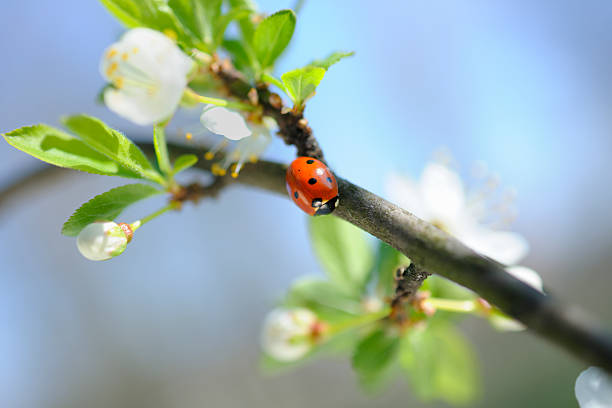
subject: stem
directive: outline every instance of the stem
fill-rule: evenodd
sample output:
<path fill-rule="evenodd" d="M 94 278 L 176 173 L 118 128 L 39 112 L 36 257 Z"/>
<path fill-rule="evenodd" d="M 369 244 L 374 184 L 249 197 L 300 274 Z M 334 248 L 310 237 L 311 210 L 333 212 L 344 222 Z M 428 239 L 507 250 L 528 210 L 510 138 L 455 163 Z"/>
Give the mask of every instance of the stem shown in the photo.
<path fill-rule="evenodd" d="M 200 103 L 211 104 L 218 106 L 231 108 L 239 110 L 253 111 L 256 108 L 252 105 L 239 102 L 229 101 L 224 99 L 204 96 L 198 94 L 192 90 L 187 88 L 184 93 L 184 97 Z"/>
<path fill-rule="evenodd" d="M 281 90 L 286 93 L 288 93 L 284 85 L 280 80 L 276 78 L 271 75 L 263 73 L 261 77 L 262 80 L 270 83 L 276 86 Z"/>
<path fill-rule="evenodd" d="M 447 299 L 437 298 L 429 298 L 424 301 L 427 302 L 438 310 L 442 310 L 451 312 L 464 313 L 472 313 L 477 311 L 477 306 L 475 301 L 468 301 Z"/>
<path fill-rule="evenodd" d="M 130 225 L 134 231 L 136 230 L 146 223 L 154 219 L 168 211 L 173 210 L 179 207 L 180 203 L 174 201 L 145 217 L 141 219 L 136 221 Z"/>
<path fill-rule="evenodd" d="M 335 335 L 341 332 L 346 331 L 351 329 L 369 324 L 375 322 L 388 316 L 391 310 L 388 306 L 380 310 L 381 311 L 371 313 L 356 317 L 355 319 L 344 322 L 334 326 L 331 326 L 326 334 L 329 335 Z"/>

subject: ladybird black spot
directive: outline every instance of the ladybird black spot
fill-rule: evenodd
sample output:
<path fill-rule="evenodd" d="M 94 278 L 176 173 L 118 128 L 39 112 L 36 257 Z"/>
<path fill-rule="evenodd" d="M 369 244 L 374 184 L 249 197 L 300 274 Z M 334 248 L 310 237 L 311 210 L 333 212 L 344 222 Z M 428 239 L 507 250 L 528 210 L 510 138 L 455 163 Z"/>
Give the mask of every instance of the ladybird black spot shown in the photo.
<path fill-rule="evenodd" d="M 309 184 L 312 185 L 316 184 L 317 182 L 316 178 L 310 178 L 308 181 Z"/>
<path fill-rule="evenodd" d="M 312 200 L 311 206 L 315 208 L 317 208 L 321 207 L 322 203 L 322 199 L 320 198 L 316 198 Z"/>
<path fill-rule="evenodd" d="M 327 177 L 328 182 L 332 183 L 332 181 L 331 177 Z"/>
<path fill-rule="evenodd" d="M 314 162 L 314 160 L 310 159 L 305 162 L 308 164 L 313 164 Z"/>
<path fill-rule="evenodd" d="M 297 191 L 294 192 L 294 196 L 297 200 L 298 196 L 299 196 Z"/>

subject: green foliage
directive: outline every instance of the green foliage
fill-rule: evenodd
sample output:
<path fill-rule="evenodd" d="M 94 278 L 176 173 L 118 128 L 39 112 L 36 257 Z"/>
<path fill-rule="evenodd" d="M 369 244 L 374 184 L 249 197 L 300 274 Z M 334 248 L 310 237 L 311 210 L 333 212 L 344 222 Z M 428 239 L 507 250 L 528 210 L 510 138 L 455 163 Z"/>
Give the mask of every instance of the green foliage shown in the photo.
<path fill-rule="evenodd" d="M 172 168 L 169 157 L 167 147 L 165 131 L 162 126 L 154 126 L 154 146 L 159 168 L 167 176 L 172 174 Z"/>
<path fill-rule="evenodd" d="M 253 35 L 253 49 L 261 69 L 264 70 L 272 66 L 277 58 L 278 58 L 288 45 L 292 37 L 295 28 L 296 20 L 296 14 L 291 10 L 281 10 L 264 19 L 257 27 Z"/>
<path fill-rule="evenodd" d="M 377 277 L 377 285 L 376 290 L 379 297 L 384 298 L 392 295 L 396 285 L 395 279 L 394 279 L 396 270 L 401 266 L 407 266 L 411 263 L 409 259 L 398 251 L 382 241 L 378 241 L 378 245 L 375 266 L 375 273 Z"/>
<path fill-rule="evenodd" d="M 370 276 L 370 272 L 373 259 L 372 252 L 364 234 L 360 229 L 345 221 L 333 216 L 310 217 L 310 230 L 313 247 L 329 279 L 338 286 L 344 288 L 351 293 L 362 294 L 365 290 L 366 285 Z"/>
<path fill-rule="evenodd" d="M 340 52 L 336 51 L 338 52 L 334 52 L 327 57 L 323 59 L 318 60 L 314 60 L 309 66 L 324 68 L 323 69 L 327 70 L 333 65 L 337 63 L 341 60 L 345 58 L 353 56 L 356 53 L 352 52 Z"/>
<path fill-rule="evenodd" d="M 440 320 L 430 321 L 426 328 L 414 328 L 402 339 L 400 353 L 400 364 L 409 377 L 415 393 L 421 398 L 428 401 L 440 399 L 452 404 L 466 404 L 474 400 L 479 393 L 479 375 L 472 349 L 461 333 L 448 323 Z"/>
<path fill-rule="evenodd" d="M 71 217 L 67 220 L 62 229 L 62 234 L 69 236 L 77 236 L 81 230 L 93 222 L 101 220 L 114 220 L 125 208 L 134 203 L 141 200 L 164 192 L 149 185 L 141 184 L 130 184 L 115 188 L 97 196 L 85 203 L 73 213 Z"/>
<path fill-rule="evenodd" d="M 238 24 L 241 32 L 243 41 L 249 46 L 251 45 L 255 30 L 255 25 L 250 18 L 243 18 L 238 20 Z M 246 9 L 250 11 L 249 16 L 257 12 L 257 8 L 256 3 L 252 0 L 229 0 L 229 2 L 231 9 Z"/>
<path fill-rule="evenodd" d="M 392 367 L 396 357 L 400 342 L 398 336 L 385 330 L 385 328 L 377 328 L 359 342 L 352 357 L 352 364 L 354 369 L 358 376 L 361 385 L 367 390 L 372 390 L 383 384 L 386 377 Z"/>
<path fill-rule="evenodd" d="M 252 11 L 245 7 L 237 7 L 230 9 L 228 13 L 222 15 L 222 0 L 168 0 L 168 5 L 185 28 L 191 35 L 200 48 L 207 52 L 214 52 L 217 47 L 221 44 L 226 29 L 228 25 L 232 20 L 244 18 L 249 16 Z"/>
<path fill-rule="evenodd" d="M 69 168 L 96 174 L 134 178 L 143 178 L 142 175 L 120 164 L 95 150 L 81 140 L 56 128 L 41 124 L 33 126 L 23 127 L 2 135 L 10 145 L 42 161 L 61 167 Z"/>
<path fill-rule="evenodd" d="M 168 5 L 167 1 L 163 0 L 99 0 L 109 11 L 112 14 L 128 28 L 141 27 L 147 27 L 161 31 L 168 30 L 172 30 L 177 36 L 180 41 L 190 44 L 191 39 L 185 32 L 182 26 Z"/>
<path fill-rule="evenodd" d="M 163 185 L 165 182 L 164 178 L 156 171 L 140 149 L 130 140 L 121 133 L 112 129 L 98 119 L 85 115 L 76 115 L 67 117 L 63 119 L 64 124 L 72 131 L 78 135 L 87 144 L 94 149 L 128 169 L 139 174 L 143 178 L 156 182 Z"/>
<path fill-rule="evenodd" d="M 176 174 L 191 167 L 197 163 L 198 159 L 197 155 L 191 154 L 186 154 L 180 156 L 175 160 L 173 174 Z"/>
<path fill-rule="evenodd" d="M 295 282 L 291 287 L 288 293 L 284 304 L 289 307 L 303 307 L 312 311 L 320 318 L 330 323 L 334 323 L 352 318 L 361 313 L 362 309 L 360 301 L 360 297 L 331 282 L 311 277 L 305 277 Z"/>
<path fill-rule="evenodd" d="M 325 75 L 325 69 L 318 67 L 304 67 L 284 73 L 281 78 L 284 86 L 288 94 L 294 103 L 294 106 L 299 110 L 303 109 L 304 102 L 308 99 L 313 96 L 317 87 Z"/>

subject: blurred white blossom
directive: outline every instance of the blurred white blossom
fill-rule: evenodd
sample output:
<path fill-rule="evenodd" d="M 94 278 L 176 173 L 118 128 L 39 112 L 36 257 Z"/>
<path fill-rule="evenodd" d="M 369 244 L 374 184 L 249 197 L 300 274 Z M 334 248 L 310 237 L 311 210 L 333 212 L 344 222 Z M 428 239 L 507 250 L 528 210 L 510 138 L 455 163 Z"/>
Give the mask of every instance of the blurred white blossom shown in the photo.
<path fill-rule="evenodd" d="M 270 356 L 277 360 L 286 362 L 298 360 L 309 352 L 312 347 L 318 321 L 316 315 L 308 309 L 300 308 L 290 309 L 278 308 L 271 311 L 266 318 L 262 332 L 261 342 L 263 350 Z"/>
<path fill-rule="evenodd" d="M 103 261 L 119 255 L 126 249 L 129 239 L 125 231 L 117 223 L 110 221 L 99 221 L 87 225 L 79 234 L 77 238 L 77 248 L 84 257 L 90 260 L 97 261 Z"/>
<path fill-rule="evenodd" d="M 187 84 L 187 76 L 194 66 L 192 59 L 182 52 L 172 40 L 160 32 L 146 28 L 134 28 L 125 33 L 118 42 L 111 45 L 105 52 L 101 60 L 100 69 L 105 79 L 113 85 L 104 91 L 104 101 L 110 110 L 140 125 L 147 125 L 159 123 L 172 116 L 179 104 Z"/>
<path fill-rule="evenodd" d="M 524 266 L 511 266 L 506 268 L 506 271 L 518 279 L 524 282 L 543 293 L 543 283 L 539 274 L 532 269 Z M 489 317 L 489 321 L 493 327 L 501 331 L 521 331 L 527 329 L 522 323 L 507 316 L 494 313 Z"/>
<path fill-rule="evenodd" d="M 612 407 L 612 377 L 600 368 L 594 367 L 590 367 L 581 373 L 578 377 L 575 384 L 575 395 L 581 408 L 608 408 Z"/>
<path fill-rule="evenodd" d="M 211 132 L 223 136 L 228 139 L 233 140 L 240 140 L 253 134 L 246 124 L 245 120 L 239 113 L 231 111 L 223 107 L 212 105 L 208 105 L 204 107 L 200 120 L 203 126 Z"/>
<path fill-rule="evenodd" d="M 418 182 L 398 174 L 391 174 L 387 181 L 387 191 L 390 199 L 419 217 L 448 232 L 476 251 L 501 263 L 511 265 L 517 264 L 527 253 L 528 245 L 525 239 L 519 234 L 495 228 L 486 221 L 492 214 L 488 205 L 503 207 L 503 203 L 491 203 L 489 195 L 495 189 L 497 181 L 492 177 L 486 181 L 482 189 L 474 192 L 467 191 L 459 175 L 444 164 L 436 162 L 430 162 L 426 166 Z"/>

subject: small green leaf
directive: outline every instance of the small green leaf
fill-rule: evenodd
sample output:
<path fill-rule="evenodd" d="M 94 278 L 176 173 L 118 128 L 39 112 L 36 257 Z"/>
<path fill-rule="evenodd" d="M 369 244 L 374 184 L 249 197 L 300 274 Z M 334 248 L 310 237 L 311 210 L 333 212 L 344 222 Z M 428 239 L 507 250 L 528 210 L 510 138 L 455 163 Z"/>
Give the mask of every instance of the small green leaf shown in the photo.
<path fill-rule="evenodd" d="M 269 83 L 274 85 L 287 94 L 288 94 L 288 90 L 286 89 L 284 84 L 278 79 L 271 75 L 264 73 L 261 77 L 262 80 Z"/>
<path fill-rule="evenodd" d="M 187 154 L 179 156 L 175 161 L 173 174 L 176 174 L 193 166 L 198 162 L 198 157 L 193 154 Z"/>
<path fill-rule="evenodd" d="M 140 174 L 125 167 L 96 151 L 79 139 L 58 129 L 45 125 L 37 125 L 20 128 L 3 135 L 6 141 L 14 147 L 40 160 L 60 167 L 64 167 L 96 174 L 134 178 L 143 178 Z"/>
<path fill-rule="evenodd" d="M 400 363 L 412 383 L 414 391 L 419 397 L 427 401 L 436 400 L 443 400 L 452 404 L 466 404 L 473 401 L 479 393 L 479 377 L 475 357 L 469 343 L 464 338 L 453 326 L 441 320 L 431 321 L 426 328 L 414 328 L 401 340 Z"/>
<path fill-rule="evenodd" d="M 301 108 L 306 100 L 314 95 L 315 90 L 325 75 L 325 71 L 323 68 L 315 67 L 304 67 L 284 73 L 281 77 L 284 85 L 295 106 Z"/>
<path fill-rule="evenodd" d="M 213 38 L 214 50 L 222 43 L 225 32 L 230 22 L 234 20 L 241 20 L 249 17 L 251 13 L 251 10 L 245 7 L 240 8 L 234 8 L 230 10 L 225 14 L 221 16 L 215 21 L 215 25 L 214 29 Z"/>
<path fill-rule="evenodd" d="M 377 287 L 376 285 L 377 294 L 382 298 L 392 295 L 395 289 L 396 283 L 395 278 L 394 280 L 396 270 L 401 266 L 407 266 L 410 264 L 410 260 L 398 251 L 382 241 L 378 241 L 378 248 L 375 267 L 377 278 Z"/>
<path fill-rule="evenodd" d="M 324 68 L 323 69 L 327 70 L 333 65 L 345 58 L 353 56 L 356 53 L 352 52 L 334 52 L 327 57 L 323 59 L 318 60 L 314 60 L 309 66 Z"/>
<path fill-rule="evenodd" d="M 368 390 L 372 390 L 382 385 L 394 362 L 400 342 L 398 336 L 386 332 L 382 327 L 373 331 L 359 342 L 352 357 L 352 365 L 360 380 L 360 384 Z"/>
<path fill-rule="evenodd" d="M 251 19 L 252 18 L 245 18 L 237 20 L 239 25 L 243 40 L 249 47 L 252 42 L 255 30 L 255 25 Z M 250 11 L 249 16 L 257 12 L 257 7 L 255 1 L 251 0 L 229 0 L 229 2 L 231 9 L 241 8 L 245 8 Z"/>
<path fill-rule="evenodd" d="M 139 174 L 143 177 L 163 185 L 165 181 L 161 175 L 156 171 L 139 148 L 130 140 L 121 133 L 112 129 L 98 119 L 85 115 L 75 115 L 63 119 L 65 126 L 81 137 L 84 142 L 94 149 L 127 168 Z"/>
<path fill-rule="evenodd" d="M 148 27 L 159 31 L 170 30 L 175 33 L 180 41 L 190 44 L 193 40 L 187 34 L 178 20 L 177 17 L 170 8 L 165 0 L 99 0 L 109 11 L 113 15 L 126 26 L 129 28 L 140 27 Z"/>
<path fill-rule="evenodd" d="M 262 21 L 256 28 L 253 39 L 253 47 L 257 58 L 263 70 L 272 66 L 274 62 L 281 54 L 285 50 L 291 39 L 295 28 L 296 20 L 296 14 L 291 10 L 281 10 L 271 15 Z"/>
<path fill-rule="evenodd" d="M 174 13 L 182 24 L 192 35 L 198 39 L 201 46 L 203 45 L 204 50 L 208 52 L 214 52 L 215 48 L 215 28 L 221 13 L 222 0 L 168 0 L 168 6 Z"/>
<path fill-rule="evenodd" d="M 358 228 L 347 222 L 336 217 L 324 216 L 324 217 L 310 217 L 310 230 L 313 247 L 328 276 L 333 283 L 340 287 L 357 294 L 362 294 L 368 280 L 373 258 L 372 251 L 363 232 Z"/>
<path fill-rule="evenodd" d="M 331 282 L 311 277 L 307 277 L 299 280 L 292 284 L 285 301 L 285 305 L 291 307 L 303 307 L 313 311 L 318 316 L 322 319 L 331 323 L 335 323 L 353 318 L 362 312 L 362 307 L 360 302 L 360 298 L 353 293 L 347 293 L 347 291 Z"/>
<path fill-rule="evenodd" d="M 225 39 L 222 44 L 225 49 L 229 52 L 232 58 L 233 62 L 237 69 L 243 71 L 247 68 L 252 68 L 254 58 L 249 54 L 248 50 L 242 42 L 238 40 L 234 39 Z"/>
<path fill-rule="evenodd" d="M 166 140 L 165 129 L 161 126 L 154 126 L 154 146 L 157 159 L 159 167 L 165 175 L 171 175 L 173 172 L 168 153 Z"/>
<path fill-rule="evenodd" d="M 69 236 L 76 236 L 85 227 L 93 222 L 100 220 L 114 220 L 125 208 L 134 203 L 141 200 L 164 192 L 149 185 L 141 184 L 130 184 L 112 189 L 91 199 L 76 210 L 63 226 L 62 230 L 62 234 Z"/>

